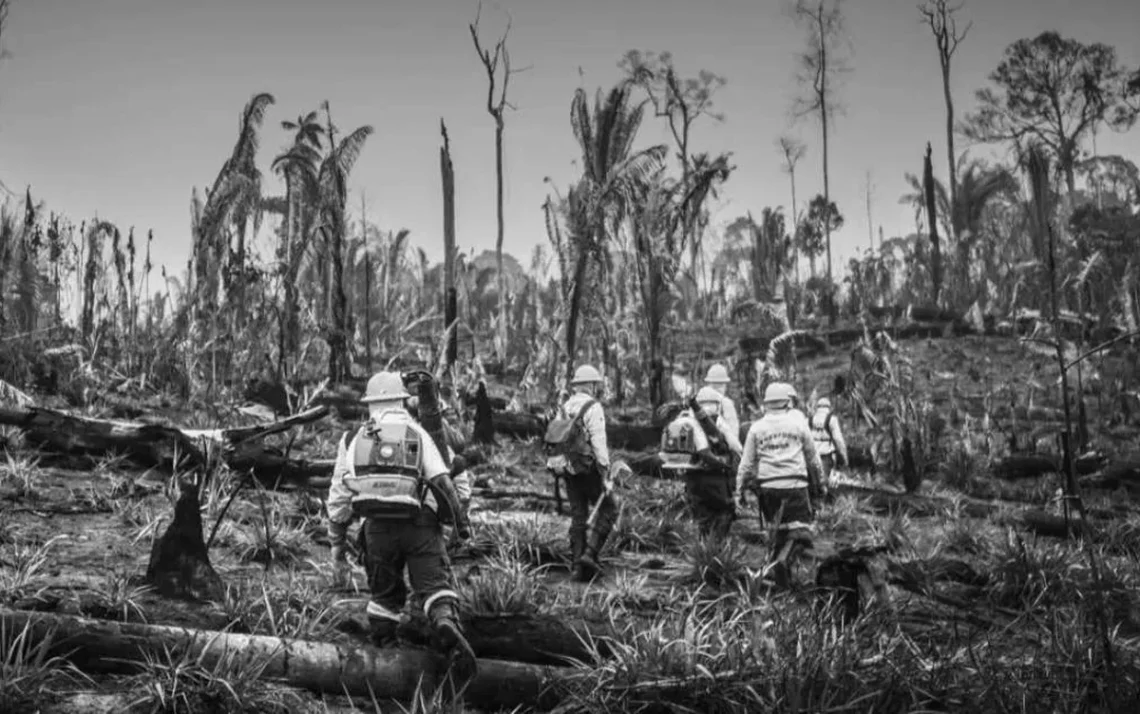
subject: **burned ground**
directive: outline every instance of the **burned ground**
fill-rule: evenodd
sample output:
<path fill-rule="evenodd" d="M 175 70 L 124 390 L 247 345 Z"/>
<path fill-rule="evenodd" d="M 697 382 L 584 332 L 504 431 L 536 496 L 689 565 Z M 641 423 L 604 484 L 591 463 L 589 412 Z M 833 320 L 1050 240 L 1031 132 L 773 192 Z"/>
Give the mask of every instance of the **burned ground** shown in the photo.
<path fill-rule="evenodd" d="M 918 369 L 915 399 L 932 405 L 943 423 L 920 494 L 906 495 L 890 471 L 851 469 L 819 513 L 815 559 L 792 591 L 774 591 L 760 578 L 768 537 L 753 513 L 741 513 L 728 545 L 702 544 L 685 512 L 681 484 L 640 474 L 621 484 L 623 515 L 605 553 L 607 577 L 589 586 L 570 581 L 565 542 L 566 516 L 557 514 L 536 443 L 502 438 L 474 472 L 473 539 L 452 548 L 452 561 L 481 657 L 566 665 L 561 711 L 891 711 L 975 709 L 981 711 L 1123 711 L 1139 692 L 1134 661 L 1140 641 L 1140 517 L 1128 498 L 1135 483 L 1126 471 L 1109 489 L 1086 490 L 1086 507 L 1100 516 L 1091 537 L 1081 540 L 1034 535 L 1031 514 L 1059 519 L 1061 476 L 1052 472 L 1010 481 L 994 474 L 1015 441 L 1050 448 L 1047 390 L 1029 404 L 1033 384 L 1054 379 L 1048 360 L 1012 339 L 907 341 L 902 348 Z M 0 492 L 0 588 L 7 608 L 362 645 L 364 578 L 357 571 L 352 589 L 332 591 L 320 490 L 271 491 L 247 485 L 218 521 L 241 476 L 224 468 L 201 496 L 205 537 L 214 536 L 209 555 L 226 588 L 217 602 L 197 604 L 158 597 L 141 584 L 151 546 L 172 515 L 171 480 L 157 468 L 144 473 L 110 457 L 88 470 L 50 466 L 12 432 Z M 186 711 L 187 705 L 227 711 L 339 711 L 399 707 L 306 692 L 259 680 L 253 668 L 202 668 L 179 652 L 146 661 L 135 675 L 86 674 L 70 668 L 18 632 L 7 631 L 0 710 L 112 711 L 130 704 L 142 711 Z M 1091 445 L 1122 464 L 1136 426 L 1103 418 L 1090 389 Z M 302 429 L 292 448 L 310 459 L 328 458 L 343 424 L 334 416 Z M 824 383 L 851 367 L 847 351 L 833 351 L 799 366 L 812 382 Z M 853 445 L 874 441 L 845 406 L 842 414 Z M 1009 419 L 996 418 L 1003 390 L 1012 396 Z"/>

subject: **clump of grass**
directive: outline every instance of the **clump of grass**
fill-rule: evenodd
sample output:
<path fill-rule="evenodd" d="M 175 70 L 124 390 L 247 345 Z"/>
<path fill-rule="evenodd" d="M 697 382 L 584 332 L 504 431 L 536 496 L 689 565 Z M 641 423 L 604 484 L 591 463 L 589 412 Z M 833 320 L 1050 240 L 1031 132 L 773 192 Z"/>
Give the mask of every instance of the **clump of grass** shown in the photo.
<path fill-rule="evenodd" d="M 986 529 L 976 522 L 971 520 L 958 520 L 951 523 L 943 533 L 943 547 L 949 552 L 961 555 L 976 556 L 986 556 L 991 552 L 992 548 L 991 534 L 987 533 Z"/>
<path fill-rule="evenodd" d="M 263 501 L 259 522 L 247 523 L 235 531 L 235 549 L 238 557 L 242 562 L 263 564 L 268 568 L 276 565 L 291 567 L 303 561 L 308 556 L 308 547 L 313 537 L 305 527 L 289 523 L 280 510 L 270 507 L 267 501 Z"/>
<path fill-rule="evenodd" d="M 707 587 L 720 592 L 736 591 L 740 586 L 746 586 L 755 574 L 749 567 L 747 546 L 735 539 L 699 538 L 686 549 L 684 558 L 691 568 L 685 579 L 687 583 Z"/>
<path fill-rule="evenodd" d="M 41 544 L 23 541 L 15 541 L 0 551 L 0 561 L 7 566 L 0 569 L 0 593 L 5 593 L 10 597 L 19 597 L 34 589 L 42 575 L 42 572 L 52 559 L 51 549 L 63 536 L 56 536 Z"/>
<path fill-rule="evenodd" d="M 476 521 L 473 525 L 472 541 L 477 547 L 495 552 L 524 563 L 535 566 L 569 563 L 569 555 L 565 550 L 566 536 L 565 525 L 558 520 L 537 515 L 527 518 L 490 521 Z"/>
<path fill-rule="evenodd" d="M 0 482 L 11 487 L 12 491 L 11 498 L 16 499 L 36 500 L 41 496 L 38 486 L 41 474 L 39 465 L 40 461 L 39 457 L 15 456 L 11 452 L 5 451 L 5 464 L 0 465 Z"/>
<path fill-rule="evenodd" d="M 227 629 L 238 632 L 296 639 L 321 640 L 329 638 L 334 632 L 337 618 L 334 608 L 318 585 L 307 579 L 299 577 L 290 571 L 283 584 L 265 580 L 252 581 L 248 580 L 227 583 L 221 607 L 228 622 Z"/>
<path fill-rule="evenodd" d="M 627 509 L 607 543 L 607 549 L 640 553 L 677 553 L 682 551 L 691 534 L 691 529 L 686 521 L 671 517 L 652 514 L 643 509 Z"/>
<path fill-rule="evenodd" d="M 962 444 L 958 444 L 948 450 L 938 467 L 938 477 L 942 484 L 964 493 L 969 493 L 973 491 L 980 475 L 987 473 L 987 463 L 982 454 Z"/>
<path fill-rule="evenodd" d="M 537 614 L 544 611 L 553 599 L 552 593 L 545 587 L 541 575 L 541 566 L 535 566 L 526 561 L 517 558 L 510 552 L 505 550 L 472 568 L 467 575 L 463 596 L 465 608 L 474 613 L 502 615 L 507 614 Z"/>
<path fill-rule="evenodd" d="M 990 568 L 992 575 L 989 597 L 993 604 L 1022 611 L 1073 603 L 1080 597 L 1078 580 L 1088 580 L 1083 576 L 1086 567 L 1080 560 L 1080 555 L 1064 544 L 1028 544 L 1018 535 L 1011 535 L 994 557 Z"/>
<path fill-rule="evenodd" d="M 151 591 L 151 586 L 137 583 L 137 578 L 125 571 L 113 571 L 104 577 L 101 589 L 96 591 L 96 601 L 94 606 L 98 611 L 98 616 L 104 619 L 113 619 L 125 622 L 146 622 L 145 610 L 141 603 L 142 598 Z"/>
<path fill-rule="evenodd" d="M 196 658 L 187 653 L 175 656 L 167 649 L 160 655 L 147 654 L 142 672 L 132 678 L 133 689 L 140 694 L 128 704 L 129 711 L 153 714 L 189 714 L 206 711 L 221 714 L 288 714 L 302 707 L 303 699 L 293 690 L 264 682 L 260 677 L 266 663 L 247 659 L 238 652 L 227 652 L 212 666 L 208 666 L 204 653 Z"/>
<path fill-rule="evenodd" d="M 49 685 L 58 680 L 88 680 L 85 676 L 71 665 L 60 658 L 50 655 L 55 633 L 50 631 L 45 637 L 34 639 L 30 623 L 16 633 L 0 621 L 0 710 L 6 714 L 34 714 L 53 698 Z"/>

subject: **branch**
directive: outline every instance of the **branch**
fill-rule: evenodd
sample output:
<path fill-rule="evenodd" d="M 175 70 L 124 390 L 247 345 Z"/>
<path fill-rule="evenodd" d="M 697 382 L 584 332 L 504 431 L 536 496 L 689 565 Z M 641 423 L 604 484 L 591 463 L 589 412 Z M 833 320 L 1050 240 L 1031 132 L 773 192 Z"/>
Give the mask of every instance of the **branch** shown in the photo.
<path fill-rule="evenodd" d="M 1064 366 L 1064 370 L 1067 371 L 1079 363 L 1096 354 L 1118 343 L 1135 337 L 1140 336 L 1140 330 L 1127 332 L 1094 347 L 1080 355 Z"/>

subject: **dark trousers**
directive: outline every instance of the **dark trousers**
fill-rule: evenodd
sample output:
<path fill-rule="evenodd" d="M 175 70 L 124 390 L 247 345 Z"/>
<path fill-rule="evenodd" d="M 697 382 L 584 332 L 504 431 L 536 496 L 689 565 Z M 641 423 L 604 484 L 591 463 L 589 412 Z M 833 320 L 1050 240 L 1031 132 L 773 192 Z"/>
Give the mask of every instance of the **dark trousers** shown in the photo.
<path fill-rule="evenodd" d="M 834 454 L 828 454 L 820 456 L 823 468 L 823 480 L 825 484 L 829 484 L 831 474 L 835 464 L 835 459 Z"/>
<path fill-rule="evenodd" d="M 407 602 L 408 594 L 404 573 L 406 568 L 413 592 L 418 603 L 435 593 L 452 589 L 452 575 L 440 524 L 434 512 L 425 508 L 410 516 L 380 517 L 367 518 L 364 525 L 365 563 L 372 600 L 393 613 L 399 613 Z"/>
<path fill-rule="evenodd" d="M 595 554 L 601 551 L 615 524 L 617 515 L 616 498 L 612 495 L 601 503 L 592 534 L 588 532 L 587 523 L 590 513 L 604 492 L 604 481 L 600 472 L 593 470 L 588 473 L 564 477 L 571 519 L 569 534 L 572 558 L 576 561 L 590 548 Z"/>
<path fill-rule="evenodd" d="M 711 535 L 720 538 L 726 538 L 735 517 L 735 509 L 733 499 L 733 484 L 731 475 L 724 473 L 714 473 L 702 471 L 694 471 L 686 475 L 685 480 L 687 498 L 697 523 L 700 534 L 704 537 Z"/>
<path fill-rule="evenodd" d="M 765 524 L 776 529 L 775 537 L 770 550 L 770 559 L 774 560 L 781 557 L 782 551 L 792 540 L 803 549 L 811 549 L 813 545 L 809 528 L 814 519 L 814 514 L 807 487 L 792 489 L 762 489 L 757 493 L 760 497 L 761 513 Z"/>

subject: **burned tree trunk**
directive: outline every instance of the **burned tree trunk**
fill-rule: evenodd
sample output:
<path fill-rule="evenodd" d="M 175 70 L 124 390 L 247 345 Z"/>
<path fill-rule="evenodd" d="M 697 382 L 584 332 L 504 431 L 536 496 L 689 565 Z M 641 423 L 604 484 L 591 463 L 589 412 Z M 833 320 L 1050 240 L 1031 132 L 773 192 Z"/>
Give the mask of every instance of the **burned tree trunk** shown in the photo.
<path fill-rule="evenodd" d="M 152 548 L 145 579 L 158 593 L 166 597 L 205 600 L 216 600 L 221 598 L 224 592 L 222 581 L 210 562 L 208 550 L 204 538 L 199 496 L 201 490 L 215 473 L 220 462 L 215 451 L 210 451 L 208 456 L 191 444 L 186 444 L 190 451 L 176 466 L 189 461 L 196 466 L 190 474 L 179 479 L 179 496 L 174 508 L 173 519 L 161 537 L 156 540 Z"/>
<path fill-rule="evenodd" d="M 449 369 L 458 361 L 458 331 L 453 327 L 457 320 L 457 291 L 455 285 L 455 254 L 456 246 L 454 196 L 455 192 L 453 167 L 449 149 L 449 142 L 445 124 L 442 119 L 440 125 L 443 144 L 440 150 L 440 160 L 443 191 L 444 275 L 444 316 L 446 335 L 445 363 Z"/>
<path fill-rule="evenodd" d="M 473 441 L 477 444 L 494 444 L 495 427 L 492 409 L 485 384 L 481 380 L 477 389 L 476 397 L 475 414 L 473 433 Z"/>

